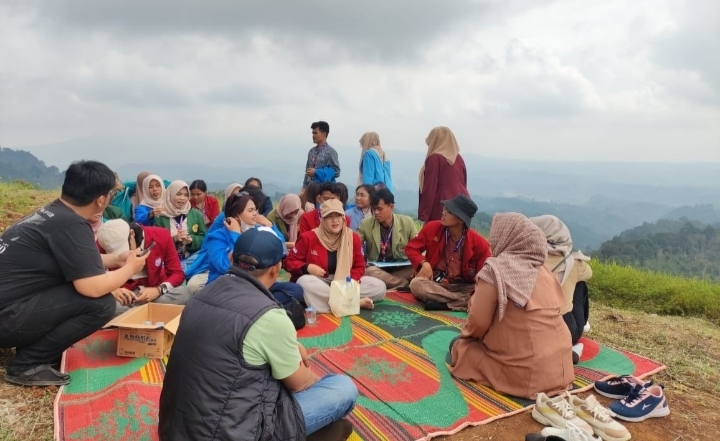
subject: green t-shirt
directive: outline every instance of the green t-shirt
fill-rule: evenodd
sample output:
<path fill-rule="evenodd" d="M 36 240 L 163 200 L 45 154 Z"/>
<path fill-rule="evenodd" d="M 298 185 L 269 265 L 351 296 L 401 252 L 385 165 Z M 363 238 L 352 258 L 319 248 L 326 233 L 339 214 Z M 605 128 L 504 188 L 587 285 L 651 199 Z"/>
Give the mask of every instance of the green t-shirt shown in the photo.
<path fill-rule="evenodd" d="M 265 313 L 251 326 L 246 335 L 243 346 L 243 356 L 246 362 L 253 366 L 270 365 L 273 378 L 280 380 L 287 378 L 297 370 L 301 361 L 295 327 L 283 308 L 274 308 Z"/>

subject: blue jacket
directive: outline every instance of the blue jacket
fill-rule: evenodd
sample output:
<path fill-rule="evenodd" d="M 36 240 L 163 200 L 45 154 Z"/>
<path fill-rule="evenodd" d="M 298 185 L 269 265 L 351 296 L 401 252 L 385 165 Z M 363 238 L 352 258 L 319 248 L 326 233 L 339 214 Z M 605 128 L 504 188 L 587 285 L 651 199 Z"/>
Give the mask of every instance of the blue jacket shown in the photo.
<path fill-rule="evenodd" d="M 346 216 L 350 218 L 350 227 L 353 231 L 357 230 L 362 220 L 364 219 L 362 210 L 356 206 L 352 206 L 354 207 L 348 208 L 345 212 Z"/>
<path fill-rule="evenodd" d="M 153 226 L 154 220 L 149 216 L 153 209 L 151 207 L 144 205 L 139 205 L 135 208 L 134 215 L 134 221 L 145 226 Z"/>
<path fill-rule="evenodd" d="M 388 161 L 382 161 L 376 152 L 372 150 L 368 150 L 364 155 L 361 161 L 360 167 L 360 171 L 362 175 L 362 183 L 374 186 L 380 183 L 384 184 L 386 188 L 392 192 L 394 192 L 392 180 L 390 162 Z"/>
<path fill-rule="evenodd" d="M 198 259 L 202 258 L 206 260 L 209 273 L 208 280 L 206 286 L 222 275 L 226 274 L 231 265 L 229 254 L 233 251 L 235 243 L 240 236 L 240 233 L 230 231 L 225 228 L 219 228 L 207 234 L 200 251 L 205 250 L 204 256 L 199 256 Z M 287 253 L 283 237 L 273 224 L 272 228 L 275 233 L 283 243 L 284 252 Z M 193 264 L 190 269 L 195 269 Z"/>

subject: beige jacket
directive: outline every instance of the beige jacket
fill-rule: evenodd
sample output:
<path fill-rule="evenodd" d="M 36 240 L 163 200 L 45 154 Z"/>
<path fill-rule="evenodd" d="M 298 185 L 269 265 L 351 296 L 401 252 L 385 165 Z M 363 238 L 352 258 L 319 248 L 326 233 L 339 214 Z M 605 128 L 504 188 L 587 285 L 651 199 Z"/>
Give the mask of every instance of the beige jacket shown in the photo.
<path fill-rule="evenodd" d="M 592 268 L 583 260 L 575 259 L 574 264 L 571 269 L 570 273 L 562 286 L 562 288 L 565 300 L 565 304 L 561 310 L 561 314 L 565 314 L 573 309 L 573 300 L 575 287 L 578 282 L 587 282 L 592 276 Z M 544 265 L 548 270 L 552 271 L 562 259 L 562 256 L 552 255 L 548 255 Z M 568 259 L 572 259 L 571 255 Z"/>

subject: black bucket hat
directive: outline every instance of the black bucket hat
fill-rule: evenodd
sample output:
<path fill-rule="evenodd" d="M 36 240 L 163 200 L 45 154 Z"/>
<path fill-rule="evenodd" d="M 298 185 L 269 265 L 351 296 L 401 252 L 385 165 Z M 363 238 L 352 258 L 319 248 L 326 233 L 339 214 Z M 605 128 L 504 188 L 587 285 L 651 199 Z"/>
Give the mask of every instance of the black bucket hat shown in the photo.
<path fill-rule="evenodd" d="M 453 198 L 454 199 L 441 201 L 441 202 L 447 211 L 461 219 L 469 229 L 471 224 L 471 220 L 477 212 L 478 208 L 476 204 L 468 197 L 464 195 L 458 195 Z"/>

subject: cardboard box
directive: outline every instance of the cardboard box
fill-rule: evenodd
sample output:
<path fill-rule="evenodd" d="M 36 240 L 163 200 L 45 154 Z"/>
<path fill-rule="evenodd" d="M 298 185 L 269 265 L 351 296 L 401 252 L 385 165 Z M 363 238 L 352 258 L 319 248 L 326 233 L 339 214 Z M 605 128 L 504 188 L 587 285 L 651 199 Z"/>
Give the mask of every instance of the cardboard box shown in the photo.
<path fill-rule="evenodd" d="M 169 354 L 179 323 L 184 306 L 176 305 L 151 303 L 132 308 L 109 322 L 105 327 L 118 327 L 117 356 L 126 357 L 163 358 Z M 165 326 L 157 327 L 156 322 L 163 322 Z M 148 321 L 153 324 L 143 324 Z"/>

